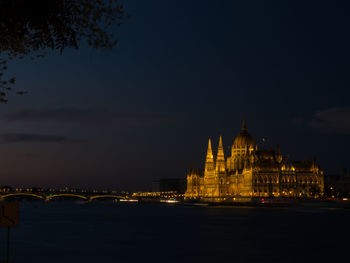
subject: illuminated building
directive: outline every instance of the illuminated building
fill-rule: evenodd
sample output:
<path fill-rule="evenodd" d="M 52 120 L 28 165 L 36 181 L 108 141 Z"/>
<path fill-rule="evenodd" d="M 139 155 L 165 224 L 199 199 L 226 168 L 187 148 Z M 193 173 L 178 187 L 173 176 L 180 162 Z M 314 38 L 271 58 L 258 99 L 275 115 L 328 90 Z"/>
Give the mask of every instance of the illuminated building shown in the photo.
<path fill-rule="evenodd" d="M 253 197 L 286 197 L 290 198 L 305 197 L 312 197 L 316 198 L 323 195 L 324 187 L 324 179 L 323 172 L 315 161 L 292 162 L 287 158 L 281 155 L 279 147 L 275 150 L 259 150 L 257 145 L 252 136 L 248 133 L 245 121 L 243 121 L 241 132 L 236 137 L 231 148 L 231 156 L 225 157 L 221 135 L 219 140 L 219 144 L 216 156 L 214 157 L 211 145 L 211 140 L 209 139 L 204 171 L 199 171 L 191 170 L 187 176 L 187 188 L 185 196 L 186 199 L 196 199 L 206 201 L 224 201 L 249 199 Z"/>

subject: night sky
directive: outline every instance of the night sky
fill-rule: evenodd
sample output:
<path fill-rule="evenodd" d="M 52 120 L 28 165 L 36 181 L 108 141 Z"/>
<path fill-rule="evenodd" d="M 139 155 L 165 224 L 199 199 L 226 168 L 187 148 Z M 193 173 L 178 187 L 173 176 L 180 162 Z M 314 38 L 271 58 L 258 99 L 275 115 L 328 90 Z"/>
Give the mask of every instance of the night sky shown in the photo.
<path fill-rule="evenodd" d="M 84 45 L 78 50 L 65 50 L 62 56 L 52 51 L 45 58 L 34 60 L 16 60 L 11 62 L 7 74 L 17 76 L 16 89 L 30 91 L 26 96 L 10 96 L 8 105 L 0 105 L 0 127 L 1 185 L 55 187 L 63 186 L 85 188 L 141 190 L 148 190 L 152 180 L 169 177 L 185 177 L 189 167 L 203 168 L 208 138 L 212 138 L 215 151 L 221 133 L 227 155 L 234 138 L 240 130 L 242 119 L 246 117 L 248 130 L 261 146 L 267 148 L 280 143 L 282 153 L 295 160 L 315 157 L 327 174 L 336 174 L 344 167 L 350 168 L 350 83 L 349 76 L 350 68 L 349 1 L 163 1 L 126 1 L 127 13 L 132 16 L 116 33 L 120 42 L 113 50 L 94 50 Z"/>

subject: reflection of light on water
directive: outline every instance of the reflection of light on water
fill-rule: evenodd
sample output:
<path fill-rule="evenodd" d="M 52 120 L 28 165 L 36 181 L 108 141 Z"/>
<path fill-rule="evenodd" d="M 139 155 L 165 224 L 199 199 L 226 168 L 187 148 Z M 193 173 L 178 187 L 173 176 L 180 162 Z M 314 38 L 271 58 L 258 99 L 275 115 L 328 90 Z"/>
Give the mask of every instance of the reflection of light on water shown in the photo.
<path fill-rule="evenodd" d="M 330 210 L 308 208 L 292 207 L 284 208 L 248 207 L 234 206 L 221 208 L 211 204 L 197 204 L 192 207 L 190 203 L 162 203 L 156 204 L 146 202 L 142 204 L 122 200 L 121 207 L 111 203 L 87 202 L 85 206 L 67 202 L 55 202 L 21 203 L 21 218 L 19 229 L 13 229 L 11 245 L 13 252 L 13 262 L 49 262 L 53 263 L 66 262 L 115 262 L 117 257 L 122 262 L 144 262 L 147 255 L 157 247 L 157 255 L 152 259 L 152 263 L 165 263 L 164 259 L 174 255 L 174 262 L 224 262 L 228 263 L 232 261 L 232 249 L 222 249 L 235 246 L 234 257 L 245 258 L 247 262 L 261 262 L 269 254 L 271 263 L 277 258 L 283 258 L 289 253 L 290 262 L 301 262 L 306 250 L 327 245 L 322 254 L 309 252 L 313 258 L 309 262 L 324 262 L 323 258 L 333 258 L 333 262 L 343 262 L 347 255 L 348 242 L 344 242 L 344 235 L 348 234 L 348 225 L 350 209 Z M 255 237 L 259 232 L 259 246 L 245 245 L 251 243 L 251 237 Z M 62 251 L 68 253 L 55 261 L 54 255 L 59 255 Z M 291 246 L 278 245 L 280 241 L 290 242 Z M 215 251 L 220 251 L 220 256 L 215 260 Z M 274 217 L 273 227 L 267 228 Z M 39 209 L 33 209 L 33 204 L 38 204 Z M 1 229 L 0 233 L 5 234 L 7 229 Z M 106 242 L 96 242 L 96 240 L 106 240 Z M 171 198 L 161 198 L 166 201 Z M 279 249 L 270 245 L 277 245 Z M 293 253 L 289 252 L 293 246 Z"/>
<path fill-rule="evenodd" d="M 138 200 L 136 199 L 120 199 L 120 202 L 138 202 Z"/>
<path fill-rule="evenodd" d="M 206 203 L 194 203 L 191 205 L 202 206 L 207 206 L 210 204 Z"/>
<path fill-rule="evenodd" d="M 180 201 L 174 200 L 160 200 L 160 202 L 171 203 L 177 203 Z"/>

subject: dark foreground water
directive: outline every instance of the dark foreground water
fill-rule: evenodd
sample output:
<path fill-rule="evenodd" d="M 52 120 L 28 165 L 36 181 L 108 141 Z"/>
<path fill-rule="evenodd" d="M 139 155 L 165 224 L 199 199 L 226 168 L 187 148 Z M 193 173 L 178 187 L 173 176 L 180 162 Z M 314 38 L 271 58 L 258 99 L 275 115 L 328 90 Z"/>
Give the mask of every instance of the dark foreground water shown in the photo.
<path fill-rule="evenodd" d="M 126 204 L 100 203 L 80 204 L 68 203 L 21 203 L 20 208 L 20 226 L 12 229 L 11 236 L 11 261 L 16 263 L 45 262 L 50 263 L 61 262 L 210 262 L 350 262 L 350 209 L 316 208 L 267 208 L 201 207 L 176 205 Z M 5 251 L 5 229 L 0 230 L 0 258 L 3 259 Z"/>

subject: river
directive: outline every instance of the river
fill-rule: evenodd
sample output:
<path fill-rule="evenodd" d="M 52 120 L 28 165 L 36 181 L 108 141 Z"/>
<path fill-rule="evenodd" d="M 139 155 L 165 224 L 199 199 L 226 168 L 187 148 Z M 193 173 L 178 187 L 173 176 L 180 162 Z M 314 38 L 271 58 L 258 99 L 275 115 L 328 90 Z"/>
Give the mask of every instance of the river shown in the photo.
<path fill-rule="evenodd" d="M 340 261 L 349 262 L 350 226 L 350 209 L 330 208 L 305 208 L 301 207 L 283 208 L 215 207 L 186 206 L 179 204 L 148 204 L 52 202 L 42 203 L 25 202 L 20 204 L 20 225 L 11 229 L 10 262 L 22 263 L 43 262 L 47 263 L 78 262 L 90 263 L 95 262 L 206 262 L 333 262 Z M 0 228 L 0 259 L 5 257 L 6 228 Z"/>

